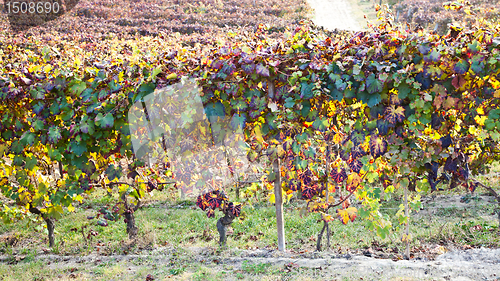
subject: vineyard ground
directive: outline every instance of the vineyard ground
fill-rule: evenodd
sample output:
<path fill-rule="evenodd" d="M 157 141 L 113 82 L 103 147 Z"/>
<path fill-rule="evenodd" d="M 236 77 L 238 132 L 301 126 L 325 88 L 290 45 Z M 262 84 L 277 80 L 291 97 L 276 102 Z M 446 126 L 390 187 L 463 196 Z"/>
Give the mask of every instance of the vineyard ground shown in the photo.
<path fill-rule="evenodd" d="M 288 253 L 280 254 L 276 249 L 276 235 L 273 206 L 263 203 L 254 203 L 254 208 L 245 207 L 246 218 L 241 222 L 235 222 L 229 232 L 228 249 L 222 251 L 216 246 L 218 237 L 215 226 L 215 220 L 207 218 L 204 213 L 188 201 L 173 201 L 163 193 L 155 193 L 137 214 L 137 223 L 141 231 L 138 239 L 134 241 L 127 240 L 123 221 L 110 222 L 108 227 L 97 226 L 96 219 L 86 219 L 102 207 L 116 202 L 117 198 L 96 194 L 77 208 L 76 213 L 66 214 L 57 223 L 56 247 L 51 250 L 46 248 L 47 242 L 42 224 L 27 221 L 0 226 L 0 280 L 51 280 L 58 279 L 95 280 L 110 280 L 118 277 L 125 280 L 144 280 L 149 273 L 158 280 L 171 277 L 181 280 L 296 280 L 330 279 L 338 280 L 392 280 L 471 280 L 496 280 L 500 267 L 500 243 L 498 222 L 493 214 L 494 208 L 493 197 L 486 194 L 475 196 L 462 196 L 456 192 L 423 198 L 424 208 L 412 217 L 410 231 L 414 237 L 411 244 L 413 260 L 403 261 L 404 246 L 400 241 L 401 231 L 396 231 L 384 240 L 365 228 L 363 220 L 357 220 L 345 226 L 336 220 L 332 225 L 332 248 L 319 253 L 314 251 L 321 224 L 317 223 L 318 216 L 313 214 L 304 215 L 301 219 L 296 207 L 300 202 L 285 204 L 285 224 Z M 393 215 L 401 202 L 401 194 L 396 194 L 384 203 L 381 212 Z M 99 234 L 86 243 L 82 237 L 81 227 L 86 225 L 85 232 L 93 230 Z M 409 278 L 396 279 L 405 276 Z"/>
<path fill-rule="evenodd" d="M 438 256 L 433 262 L 425 259 L 407 261 L 403 260 L 378 259 L 361 255 L 339 254 L 329 251 L 321 253 L 301 254 L 280 254 L 274 250 L 244 250 L 234 249 L 221 252 L 212 247 L 193 247 L 185 248 L 161 247 L 147 254 L 102 256 L 93 254 L 81 257 L 54 255 L 42 255 L 35 257 L 28 263 L 22 261 L 14 265 L 0 264 L 0 272 L 4 271 L 3 280 L 113 280 L 117 278 L 124 280 L 145 280 L 149 274 L 159 280 L 167 279 L 182 280 L 303 280 L 369 280 L 499 280 L 500 258 L 500 249 L 492 249 L 482 248 L 451 252 Z M 4 256 L 0 258 L 4 262 L 16 263 L 16 258 Z"/>

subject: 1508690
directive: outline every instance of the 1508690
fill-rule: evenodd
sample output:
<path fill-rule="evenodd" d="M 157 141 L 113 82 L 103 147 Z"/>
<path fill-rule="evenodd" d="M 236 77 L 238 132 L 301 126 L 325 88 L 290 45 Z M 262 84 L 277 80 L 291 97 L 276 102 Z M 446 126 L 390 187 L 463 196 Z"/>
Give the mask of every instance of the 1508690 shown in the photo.
<path fill-rule="evenodd" d="M 35 2 L 20 1 L 16 2 L 5 2 L 5 10 L 7 14 L 17 14 L 21 13 L 26 14 L 50 14 L 52 13 L 57 14 L 60 10 L 60 6 L 58 2 L 41 1 Z"/>

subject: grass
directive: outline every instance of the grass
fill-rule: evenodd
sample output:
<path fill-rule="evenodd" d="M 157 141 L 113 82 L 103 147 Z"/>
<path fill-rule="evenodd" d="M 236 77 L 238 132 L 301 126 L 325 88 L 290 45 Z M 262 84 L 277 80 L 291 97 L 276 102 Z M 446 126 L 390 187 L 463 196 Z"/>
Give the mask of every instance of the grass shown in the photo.
<path fill-rule="evenodd" d="M 66 214 L 57 223 L 56 245 L 54 252 L 65 255 L 82 255 L 91 251 L 103 254 L 127 254 L 149 249 L 156 245 L 163 246 L 196 247 L 217 247 L 218 233 L 215 226 L 216 219 L 206 217 L 205 213 L 193 206 L 188 206 L 178 209 L 164 208 L 165 204 L 145 206 L 136 212 L 136 222 L 140 230 L 138 242 L 129 244 L 125 229 L 125 224 L 121 221 L 110 222 L 107 227 L 98 226 L 95 220 L 88 220 L 87 216 L 95 215 L 98 203 L 94 209 L 78 208 L 75 213 Z M 416 240 L 431 243 L 443 238 L 453 238 L 452 241 L 466 241 L 475 245 L 498 245 L 498 239 L 486 232 L 476 235 L 477 241 L 470 241 L 471 235 L 467 233 L 460 235 L 465 224 L 488 225 L 490 229 L 498 229 L 497 222 L 488 220 L 488 216 L 494 211 L 494 205 L 487 205 L 473 200 L 466 208 L 451 206 L 445 209 L 434 209 L 434 213 L 426 215 L 415 214 L 412 218 L 411 231 Z M 233 231 L 228 240 L 228 248 L 249 249 L 276 249 L 275 212 L 273 205 L 261 204 L 253 207 L 244 207 L 245 219 L 241 221 L 235 221 L 232 226 Z M 287 248 L 296 251 L 314 251 L 317 236 L 323 224 L 318 223 L 319 214 L 301 214 L 293 204 L 285 205 L 285 224 Z M 331 222 L 333 246 L 345 249 L 361 249 L 369 246 L 374 242 L 392 247 L 398 246 L 397 238 L 400 234 L 397 230 L 388 238 L 382 239 L 366 229 L 364 220 L 358 219 L 348 225 L 343 225 L 338 221 Z M 17 246 L 9 247 L 4 244 L 0 246 L 0 253 L 7 254 L 11 252 L 27 255 L 26 251 L 41 252 L 47 243 L 45 231 L 35 231 L 40 224 L 27 220 L 13 224 L 0 226 L 0 233 L 11 233 L 19 237 Z M 393 225 L 398 224 L 393 215 L 401 202 L 396 194 L 395 199 L 383 203 L 381 208 L 390 218 L 394 218 Z M 97 236 L 86 242 L 80 230 L 84 227 L 85 236 L 90 230 L 97 231 Z M 443 221 L 449 222 L 446 228 L 438 233 Z M 436 207 L 429 203 L 429 208 Z"/>
<path fill-rule="evenodd" d="M 144 280 L 148 274 L 182 280 L 265 280 L 292 279 L 313 280 L 323 274 L 307 268 L 286 268 L 259 263 L 244 263 L 238 270 L 227 264 L 212 261 L 216 259 L 238 256 L 242 249 L 276 249 L 275 208 L 266 201 L 244 206 L 244 219 L 233 222 L 232 232 L 228 237 L 228 250 L 221 251 L 218 246 L 217 218 L 209 218 L 189 200 L 174 200 L 169 192 L 155 192 L 146 201 L 146 205 L 136 212 L 136 222 L 139 229 L 139 238 L 134 241 L 128 239 L 123 221 L 110 221 L 107 227 L 97 226 L 96 219 L 88 221 L 87 216 L 94 216 L 101 207 L 114 205 L 119 199 L 115 196 L 109 196 L 104 192 L 93 194 L 72 213 L 66 213 L 56 223 L 56 246 L 50 251 L 56 254 L 72 256 L 146 254 L 146 258 L 136 258 L 132 260 L 110 260 L 78 266 L 49 265 L 36 258 L 47 249 L 46 231 L 41 222 L 33 218 L 11 224 L 0 224 L 0 237 L 13 236 L 12 244 L 0 239 L 0 254 L 7 257 L 0 265 L 0 280 L 48 280 L 68 278 L 106 280 L 117 278 L 128 280 Z M 443 209 L 439 197 L 424 204 L 421 211 L 411 216 L 410 227 L 412 252 L 425 251 L 435 246 L 500 247 L 498 220 L 491 216 L 497 206 L 482 201 L 480 197 L 467 195 L 462 198 L 470 203 L 450 204 Z M 401 241 L 402 229 L 394 228 L 389 236 L 383 239 L 367 229 L 363 220 L 357 219 L 345 226 L 336 220 L 330 224 L 332 232 L 330 253 L 338 254 L 351 253 L 360 253 L 369 247 L 382 249 L 390 257 L 399 258 L 405 249 Z M 317 236 L 323 226 L 318 221 L 320 215 L 301 213 L 299 209 L 303 202 L 293 201 L 285 205 L 285 228 L 287 248 L 293 253 L 310 256 L 315 249 Z M 394 215 L 402 202 L 402 191 L 397 191 L 381 203 L 381 212 L 387 215 L 395 227 L 398 223 Z M 202 262 L 186 248 L 202 248 L 208 252 Z M 170 250 L 161 261 L 150 250 L 163 246 Z M 461 197 L 465 190 L 454 190 L 441 192 L 446 198 Z M 98 234 L 91 239 L 83 238 L 92 230 Z M 492 172 L 500 171 L 500 165 L 495 164 Z M 490 185 L 496 179 L 489 179 Z M 428 200 L 433 195 L 427 194 Z M 479 189 L 476 194 L 484 190 Z"/>

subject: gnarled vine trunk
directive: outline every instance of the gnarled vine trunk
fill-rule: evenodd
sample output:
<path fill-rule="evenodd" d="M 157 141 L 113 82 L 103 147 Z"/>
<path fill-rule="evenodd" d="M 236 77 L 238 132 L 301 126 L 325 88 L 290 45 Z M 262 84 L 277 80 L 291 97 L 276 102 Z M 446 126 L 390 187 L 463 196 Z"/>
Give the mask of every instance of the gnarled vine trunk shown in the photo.
<path fill-rule="evenodd" d="M 317 243 L 316 247 L 317 251 L 321 251 L 321 243 L 323 234 L 326 228 L 327 232 L 326 234 L 327 240 L 327 249 L 331 248 L 330 247 L 330 234 L 329 223 L 325 221 L 323 221 L 324 223 L 324 225 L 321 231 L 318 235 Z"/>
<path fill-rule="evenodd" d="M 141 205 L 141 201 L 139 200 L 135 206 L 132 205 L 128 203 L 127 198 L 125 193 L 123 193 L 121 197 L 122 200 L 124 205 L 125 210 L 123 214 L 125 218 L 126 228 L 127 233 L 129 237 L 129 239 L 135 239 L 138 233 L 138 229 L 135 224 L 135 219 L 134 212 L 138 210 Z"/>
<path fill-rule="evenodd" d="M 49 243 L 49 247 L 54 247 L 55 241 L 54 231 L 55 229 L 55 219 L 48 217 L 41 212 L 38 208 L 30 206 L 28 209 L 31 213 L 38 215 L 45 221 L 47 227 L 48 233 Z"/>
<path fill-rule="evenodd" d="M 138 230 L 138 229 L 135 224 L 135 220 L 133 208 L 132 210 L 131 208 L 126 211 L 125 211 L 124 215 L 126 220 L 126 230 L 129 237 L 129 239 L 133 239 L 137 236 Z"/>
<path fill-rule="evenodd" d="M 227 238 L 226 236 L 227 228 L 233 221 L 235 217 L 231 214 L 227 213 L 224 217 L 220 218 L 217 222 L 217 229 L 219 233 L 220 237 L 219 243 L 221 247 L 226 245 Z"/>
<path fill-rule="evenodd" d="M 44 218 L 45 223 L 46 222 L 48 233 L 49 243 L 49 247 L 54 247 L 55 239 L 54 233 L 55 225 L 55 220 L 52 218 Z"/>

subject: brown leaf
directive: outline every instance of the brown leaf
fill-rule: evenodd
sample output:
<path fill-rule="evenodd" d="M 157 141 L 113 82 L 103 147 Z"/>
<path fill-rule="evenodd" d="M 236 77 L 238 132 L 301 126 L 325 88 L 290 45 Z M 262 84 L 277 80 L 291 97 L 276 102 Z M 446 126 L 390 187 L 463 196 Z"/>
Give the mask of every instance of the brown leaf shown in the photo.
<path fill-rule="evenodd" d="M 465 80 L 462 76 L 463 75 L 459 75 L 455 77 L 452 81 L 452 85 L 457 89 L 461 88 L 465 85 L 466 81 Z"/>

